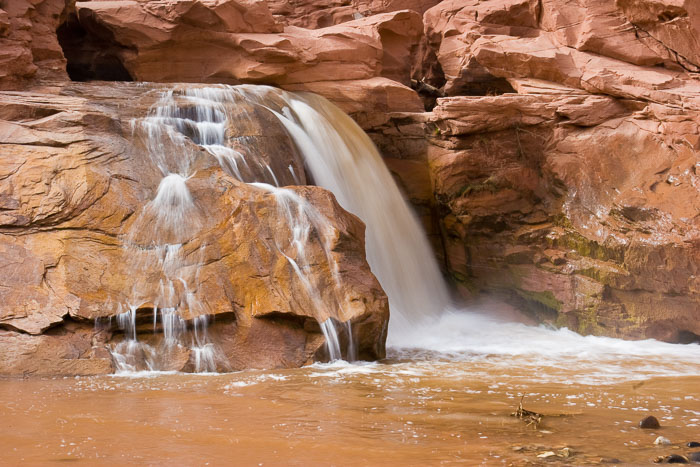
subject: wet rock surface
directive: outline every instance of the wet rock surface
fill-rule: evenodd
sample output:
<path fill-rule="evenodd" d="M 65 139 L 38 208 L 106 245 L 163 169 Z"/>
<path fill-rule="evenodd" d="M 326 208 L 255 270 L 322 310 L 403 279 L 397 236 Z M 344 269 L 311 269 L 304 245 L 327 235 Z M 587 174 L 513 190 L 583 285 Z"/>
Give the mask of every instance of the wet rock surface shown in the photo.
<path fill-rule="evenodd" d="M 657 429 L 661 426 L 657 418 L 651 415 L 642 419 L 639 423 L 639 427 L 645 429 Z"/>
<path fill-rule="evenodd" d="M 154 330 L 154 307 L 170 305 L 155 302 L 141 290 L 158 290 L 168 280 L 159 263 L 146 260 L 156 231 L 183 254 L 183 266 L 174 293 L 198 297 L 197 307 L 189 303 L 184 320 L 207 314 L 212 321 L 209 332 L 227 359 L 220 369 L 269 368 L 299 366 L 322 356 L 324 340 L 318 323 L 331 317 L 352 324 L 360 358 L 374 359 L 383 357 L 388 311 L 386 296 L 370 271 L 364 257 L 364 224 L 339 206 L 332 194 L 318 187 L 295 187 L 294 196 L 328 222 L 316 235 L 328 240 L 311 239 L 304 251 L 314 273 L 308 276 L 328 307 L 321 317 L 285 256 L 294 254 L 275 245 L 275 238 L 292 238 L 291 226 L 271 193 L 241 182 L 224 172 L 215 157 L 188 139 L 182 142 L 195 156 L 193 173 L 186 182 L 195 206 L 177 230 L 169 231 L 151 206 L 162 175 L 130 127 L 131 118 L 142 117 L 165 88 L 98 84 L 74 84 L 39 88 L 30 91 L 0 93 L 4 120 L 1 124 L 3 159 L 0 223 L 0 298 L 0 343 L 4 355 L 13 355 L 0 363 L 0 374 L 100 374 L 114 370 L 107 347 L 125 337 L 113 318 L 126 311 L 125 304 L 135 304 L 135 333 L 148 341 Z M 297 166 L 297 173 L 304 176 L 285 132 L 267 121 L 265 135 L 277 143 L 263 139 L 256 144 L 266 152 L 270 165 Z M 174 358 L 172 370 L 183 370 L 194 357 L 184 348 L 181 357 Z M 259 131 L 253 120 L 243 136 L 252 142 Z M 197 227 L 197 234 L 189 240 L 185 229 Z M 332 282 L 339 273 L 340 289 Z"/>
<path fill-rule="evenodd" d="M 335 102 L 370 133 L 427 229 L 446 272 L 467 300 L 490 294 L 526 310 L 534 319 L 588 334 L 689 343 L 700 341 L 700 242 L 698 158 L 700 113 L 699 48 L 700 12 L 694 3 L 670 1 L 583 1 L 535 0 L 276 2 L 190 0 L 183 2 L 127 0 L 119 1 L 21 0 L 0 3 L 0 89 L 11 90 L 2 94 L 0 133 L 3 151 L 0 185 L 0 251 L 2 276 L 0 324 L 13 337 L 53 342 L 46 334 L 67 325 L 89 328 L 88 320 L 105 313 L 100 303 L 127 285 L 129 277 L 119 264 L 121 230 L 147 200 L 138 187 L 144 172 L 133 162 L 122 118 L 128 102 L 144 90 L 122 84 L 118 92 L 67 86 L 67 79 L 271 84 L 291 90 L 316 92 Z M 207 202 L 225 209 L 250 196 L 208 166 L 191 181 L 194 188 L 207 173 L 226 196 Z M 228 325 L 240 325 L 236 303 L 211 278 L 212 302 Z M 230 259 L 214 241 L 206 245 L 211 273 Z M 300 193 L 344 219 L 321 191 L 308 188 Z M 277 340 L 294 340 L 309 333 L 303 321 L 295 321 Z M 356 253 L 362 242 L 352 219 L 337 228 L 348 235 Z M 374 283 L 358 279 L 358 290 L 381 302 Z M 70 355 L 91 359 L 82 344 L 61 343 Z M 278 296 L 265 323 L 287 316 Z M 311 343 L 302 353 L 263 361 L 301 361 L 314 351 Z M 264 195 L 254 194 L 249 213 L 270 207 Z"/>

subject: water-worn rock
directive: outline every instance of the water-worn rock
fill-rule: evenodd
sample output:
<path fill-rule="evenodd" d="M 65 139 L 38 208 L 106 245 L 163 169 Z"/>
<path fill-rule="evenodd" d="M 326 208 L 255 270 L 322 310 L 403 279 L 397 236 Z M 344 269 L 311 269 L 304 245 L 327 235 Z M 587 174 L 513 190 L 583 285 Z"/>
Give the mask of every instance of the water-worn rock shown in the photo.
<path fill-rule="evenodd" d="M 530 310 L 538 319 L 573 328 L 580 332 L 634 338 L 652 337 L 675 342 L 698 340 L 700 300 L 697 265 L 700 258 L 697 175 L 700 81 L 686 70 L 692 69 L 691 53 L 681 54 L 659 41 L 660 33 L 651 33 L 650 22 L 670 31 L 700 22 L 697 9 L 678 2 L 641 2 L 496 0 L 462 2 L 445 0 L 425 13 L 426 39 L 418 78 L 430 83 L 451 97 L 439 98 L 431 113 L 394 115 L 388 124 L 376 130 L 382 147 L 398 146 L 401 138 L 421 141 L 414 127 L 421 124 L 429 145 L 407 156 L 420 161 L 427 156 L 446 268 L 466 297 L 484 293 L 499 295 Z M 691 40 L 678 30 L 679 43 Z"/>
<path fill-rule="evenodd" d="M 672 444 L 670 440 L 669 439 L 662 436 L 660 436 L 656 438 L 654 442 L 655 445 L 670 445 Z"/>
<path fill-rule="evenodd" d="M 137 333 L 148 340 L 153 333 L 153 295 L 141 292 L 161 288 L 165 278 L 157 263 L 142 259 L 150 254 L 149 231 L 159 228 L 158 214 L 150 211 L 147 202 L 153 198 L 162 176 L 139 140 L 130 138 L 129 119 L 143 115 L 160 91 L 143 86 L 85 85 L 40 88 L 33 91 L 0 93 L 0 128 L 5 176 L 0 183 L 0 265 L 0 327 L 6 329 L 0 335 L 2 355 L 15 355 L 0 362 L 0 374 L 93 374 L 113 371 L 106 346 L 123 338 L 115 320 L 105 320 L 135 305 Z M 183 305 L 187 321 L 199 315 L 212 316 L 211 336 L 227 358 L 226 369 L 300 366 L 322 354 L 324 341 L 318 323 L 330 317 L 351 323 L 361 359 L 382 358 L 388 318 L 387 300 L 364 258 L 364 224 L 340 208 L 331 193 L 316 187 L 295 187 L 293 193 L 329 223 L 304 248 L 312 273 L 309 277 L 326 308 L 315 306 L 287 258 L 295 253 L 274 244 L 276 238 L 291 239 L 291 226 L 273 194 L 234 179 L 223 171 L 214 157 L 187 139 L 182 150 L 198 154 L 193 175 L 185 182 L 196 204 L 183 228 L 197 225 L 197 235 L 185 241 L 173 238 L 172 244 L 181 243 L 185 260 L 178 277 L 199 300 Z M 259 141 L 271 159 L 281 156 L 285 172 L 288 165 L 304 171 L 293 159 L 295 152 L 282 128 L 267 121 L 263 137 L 274 141 Z M 174 370 L 188 369 L 189 353 L 185 352 Z M 243 130 L 251 145 L 257 130 L 254 125 Z M 102 318 L 97 330 L 92 320 Z M 340 288 L 333 282 L 339 273 Z"/>
<path fill-rule="evenodd" d="M 658 419 L 655 417 L 650 415 L 646 417 L 639 422 L 639 427 L 645 429 L 658 429 L 660 426 Z"/>
<path fill-rule="evenodd" d="M 125 1 L 121 2 L 93 1 L 76 3 L 78 25 L 90 33 L 87 38 L 112 43 L 112 51 L 133 79 L 164 82 L 204 82 L 285 84 L 368 79 L 380 75 L 408 85 L 410 66 L 410 53 L 423 33 L 419 14 L 411 11 L 389 12 L 317 30 L 288 27 L 284 29 L 275 21 L 264 2 L 235 3 L 194 1 L 177 3 L 178 8 L 173 10 L 167 1 L 151 2 Z M 223 5 L 228 13 L 242 10 L 251 13 L 247 21 L 238 14 L 231 18 L 220 13 Z"/>
<path fill-rule="evenodd" d="M 692 441 L 686 443 L 686 446 L 689 447 L 693 448 L 694 447 L 700 447 L 700 442 Z"/>
<path fill-rule="evenodd" d="M 293 90 L 321 93 L 350 113 L 375 141 L 421 217 L 449 276 L 466 298 L 493 294 L 529 312 L 535 319 L 569 327 L 582 333 L 681 342 L 700 341 L 700 240 L 698 176 L 700 106 L 699 53 L 700 8 L 695 2 L 675 0 L 442 0 L 347 0 L 254 2 L 249 0 L 124 1 L 19 0 L 0 4 L 0 89 L 19 89 L 29 80 L 66 80 L 65 66 L 73 79 L 104 79 L 275 84 Z M 113 187 L 134 181 L 93 172 L 90 164 L 70 164 L 42 156 L 36 146 L 47 147 L 62 155 L 79 147 L 89 151 L 79 131 L 55 131 L 55 121 L 89 119 L 110 134 L 112 120 L 96 113 L 82 115 L 79 104 L 62 95 L 63 112 L 33 106 L 31 118 L 19 112 L 28 106 L 9 102 L 0 109 L 4 121 L 0 136 L 14 148 L 3 173 L 30 170 L 22 201 L 6 194 L 18 188 L 5 183 L 0 188 L 0 220 L 23 229 L 31 226 L 47 238 L 48 226 L 82 215 L 91 225 L 120 224 L 140 203 L 137 197 L 111 202 Z M 4 300 L 16 302 L 23 293 L 29 299 L 0 316 L 4 328 L 39 335 L 86 306 L 59 288 L 50 289 L 38 275 L 22 291 L 15 286 L 1 293 Z M 44 253 L 43 247 L 12 239 L 3 242 L 4 270 L 45 271 L 49 282 L 66 268 L 63 262 Z M 115 239 L 101 232 L 89 244 L 115 249 Z M 91 221 L 85 213 L 93 203 L 108 214 Z M 90 154 L 97 158 L 124 152 L 96 149 Z"/>
<path fill-rule="evenodd" d="M 684 456 L 676 454 L 672 454 L 663 458 L 662 463 L 673 464 L 688 464 L 689 462 L 688 458 Z"/>
<path fill-rule="evenodd" d="M 67 5 L 72 4 L 71 0 L 13 0 L 0 3 L 0 89 L 16 88 L 30 78 L 39 77 L 57 79 L 66 79 L 66 62 L 57 38 L 56 30 L 66 17 Z"/>

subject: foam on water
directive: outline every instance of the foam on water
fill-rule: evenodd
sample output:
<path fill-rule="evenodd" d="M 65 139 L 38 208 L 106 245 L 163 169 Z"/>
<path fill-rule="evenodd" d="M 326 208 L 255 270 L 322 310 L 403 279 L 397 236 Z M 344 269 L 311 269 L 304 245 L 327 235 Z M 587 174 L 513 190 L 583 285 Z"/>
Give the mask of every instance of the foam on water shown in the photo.
<path fill-rule="evenodd" d="M 389 357 L 400 360 L 468 362 L 485 364 L 494 367 L 503 367 L 506 372 L 513 372 L 513 368 L 537 370 L 526 374 L 535 380 L 541 379 L 546 380 L 597 383 L 595 382 L 644 379 L 655 376 L 700 375 L 700 345 L 694 344 L 686 345 L 665 343 L 652 339 L 633 341 L 605 337 L 583 336 L 565 328 L 555 329 L 545 326 L 532 326 L 502 320 L 470 310 L 447 310 L 439 319 L 412 333 L 389 336 Z M 576 370 L 577 374 L 571 376 L 571 370 Z"/>

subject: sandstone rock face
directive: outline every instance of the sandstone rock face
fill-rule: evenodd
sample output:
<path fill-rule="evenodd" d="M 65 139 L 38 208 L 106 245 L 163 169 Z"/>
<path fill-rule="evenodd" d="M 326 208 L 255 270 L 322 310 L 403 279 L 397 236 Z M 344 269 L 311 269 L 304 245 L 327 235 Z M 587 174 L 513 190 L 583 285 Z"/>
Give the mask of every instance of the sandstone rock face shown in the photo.
<path fill-rule="evenodd" d="M 415 139 L 415 123 L 420 122 L 429 136 L 427 152 L 444 245 L 445 265 L 467 296 L 486 291 L 510 297 L 543 319 L 587 333 L 637 338 L 652 337 L 673 341 L 697 339 L 700 308 L 697 279 L 700 241 L 697 126 L 699 122 L 700 82 L 689 71 L 695 71 L 697 49 L 693 33 L 700 16 L 691 2 L 555 1 L 506 0 L 502 1 L 442 2 L 425 14 L 427 55 L 438 60 L 421 68 L 424 79 L 453 97 L 439 99 L 431 114 L 393 116 L 392 121 L 405 124 L 409 135 Z"/>
<path fill-rule="evenodd" d="M 187 138 L 177 154 L 193 154 L 192 176 L 185 183 L 195 203 L 175 232 L 169 230 L 160 217 L 178 211 L 174 204 L 163 214 L 152 209 L 161 176 L 129 121 L 144 114 L 162 90 L 141 86 L 84 84 L 2 93 L 2 162 L 0 252 L 2 266 L 0 312 L 0 344 L 7 353 L 20 352 L 0 365 L 0 374 L 91 374 L 111 372 L 114 368 L 107 348 L 125 338 L 113 318 L 132 306 L 139 340 L 157 345 L 163 335 L 153 329 L 153 306 L 170 307 L 157 292 L 170 277 L 153 241 L 153 229 L 182 255 L 173 294 L 180 296 L 184 285 L 187 304 L 180 304 L 185 321 L 208 315 L 210 337 L 225 357 L 218 365 L 218 370 L 298 366 L 322 356 L 324 340 L 318 323 L 330 318 L 351 324 L 361 359 L 382 358 L 388 315 L 387 299 L 364 259 L 364 225 L 355 217 L 342 210 L 329 192 L 316 187 L 296 187 L 285 196 L 326 222 L 313 227 L 320 240 L 308 240 L 304 259 L 314 272 L 306 275 L 327 308 L 318 308 L 288 260 L 302 261 L 288 244 L 294 228 L 276 194 L 238 181 L 223 170 L 215 157 Z M 254 116 L 248 129 L 234 129 L 251 147 L 260 148 L 269 157 L 304 174 L 286 133 L 268 121 L 256 128 Z M 189 370 L 194 358 L 190 350 L 182 347 L 167 369 Z"/>
<path fill-rule="evenodd" d="M 220 13 L 222 3 L 227 9 L 225 13 L 248 10 L 247 5 L 230 2 L 177 2 L 178 9 L 167 8 L 168 2 L 106 1 L 76 3 L 77 15 L 80 25 L 99 41 L 111 41 L 114 52 L 133 79 L 147 81 L 225 82 L 230 83 L 253 82 L 279 85 L 323 81 L 359 80 L 382 76 L 407 84 L 410 70 L 409 56 L 422 34 L 420 15 L 409 10 L 383 14 L 317 30 L 311 30 L 289 27 L 282 31 L 282 26 L 276 23 L 264 2 L 251 2 L 255 7 L 247 23 L 243 17 L 228 17 Z M 194 21 L 189 17 L 197 15 L 207 20 Z M 180 5 L 195 6 L 186 9 Z"/>
<path fill-rule="evenodd" d="M 164 82 L 256 83 L 277 85 L 290 90 L 305 90 L 318 93 L 338 103 L 345 111 L 360 112 L 359 119 L 369 122 L 385 121 L 387 111 L 416 111 L 422 108 L 417 95 L 409 88 L 412 57 L 416 52 L 424 30 L 420 15 L 417 11 L 386 8 L 387 12 L 315 30 L 310 30 L 277 22 L 264 2 L 201 1 L 177 2 L 177 8 L 168 7 L 169 2 L 130 1 L 77 2 L 74 14 L 69 16 L 61 35 L 68 60 L 68 68 L 76 79 L 112 79 Z"/>
<path fill-rule="evenodd" d="M 434 139 L 429 151 L 436 195 L 449 212 L 442 221 L 449 270 L 465 287 L 513 293 L 522 298 L 538 315 L 582 331 L 629 337 L 654 337 L 674 340 L 679 329 L 696 333 L 698 234 L 698 200 L 695 151 L 683 140 L 695 131 L 685 114 L 665 107 L 635 110 L 605 97 L 589 95 L 574 96 L 574 90 L 563 95 L 505 95 L 497 97 L 457 97 L 441 100 L 434 111 L 442 137 Z M 493 132 L 484 137 L 484 114 L 493 115 L 495 105 L 503 112 L 487 124 Z"/>
<path fill-rule="evenodd" d="M 321 28 L 383 13 L 404 10 L 413 10 L 421 15 L 428 9 L 439 3 L 439 0 L 329 0 L 325 1 L 307 0 L 286 1 L 273 0 L 267 2 L 276 20 L 283 24 L 312 29 Z"/>
<path fill-rule="evenodd" d="M 37 1 L 21 0 L 0 1 L 0 89 L 16 88 L 28 79 L 35 77 L 38 73 L 41 78 L 66 79 L 66 63 L 57 39 L 56 30 L 65 19 L 65 13 L 71 0 L 41 0 Z"/>
<path fill-rule="evenodd" d="M 72 79 L 216 83 L 260 83 L 321 94 L 349 113 L 370 134 L 423 221 L 449 277 L 467 299 L 493 294 L 531 312 L 532 317 L 587 333 L 633 338 L 653 337 L 675 342 L 700 339 L 700 217 L 698 166 L 700 107 L 700 7 L 693 0 L 350 0 L 263 2 L 240 0 L 14 1 L 0 4 L 0 88 L 31 90 L 2 94 L 0 138 L 5 156 L 0 162 L 0 254 L 3 343 L 43 355 L 69 355 L 59 365 L 99 374 L 110 361 L 100 350 L 121 336 L 115 324 L 97 332 L 85 320 L 117 313 L 104 304 L 123 302 L 134 281 L 124 254 L 124 231 L 149 216 L 144 207 L 158 189 L 159 176 L 140 163 L 124 122 L 133 117 L 125 103 L 144 93 L 138 86 L 66 86 L 66 67 Z M 213 163 L 200 165 L 186 186 L 214 212 L 233 212 L 247 220 L 245 229 L 225 216 L 203 216 L 201 238 L 183 250 L 206 258 L 199 286 L 207 292 L 211 335 L 217 335 L 232 367 L 300 365 L 319 352 L 323 340 L 313 317 L 289 297 L 304 297 L 282 258 L 257 240 L 285 234 L 272 194 L 235 184 Z M 364 356 L 382 355 L 371 336 L 380 335 L 386 312 L 385 299 L 357 256 L 362 244 L 360 225 L 321 190 L 300 187 L 296 193 L 333 221 L 333 254 L 349 267 L 349 286 L 340 296 L 354 326 L 367 326 Z M 136 310 L 136 329 L 144 341 L 149 339 L 148 302 Z M 178 351 L 176 369 L 192 369 L 190 354 Z M 29 360 L 14 359 L 3 372 L 20 373 Z M 270 152 L 284 135 L 257 141 Z M 272 126 L 263 124 L 246 131 L 258 138 Z M 160 280 L 155 271 L 139 279 L 151 286 Z M 266 288 L 264 307 L 250 298 Z M 222 270 L 241 272 L 222 283 Z M 291 151 L 283 162 L 301 168 Z M 245 254 L 257 260 L 246 265 L 235 262 Z M 240 245 L 231 242 L 236 235 L 250 240 Z"/>

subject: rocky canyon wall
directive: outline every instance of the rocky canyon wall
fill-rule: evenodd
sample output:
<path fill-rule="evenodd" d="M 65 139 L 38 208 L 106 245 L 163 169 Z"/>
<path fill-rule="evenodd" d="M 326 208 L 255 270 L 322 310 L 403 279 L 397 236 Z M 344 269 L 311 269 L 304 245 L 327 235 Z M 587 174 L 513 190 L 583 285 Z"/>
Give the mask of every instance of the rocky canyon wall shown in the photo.
<path fill-rule="evenodd" d="M 294 91 L 311 91 L 327 97 L 347 112 L 370 134 L 427 228 L 447 275 L 466 300 L 489 294 L 511 302 L 540 320 L 592 334 L 634 338 L 652 337 L 674 342 L 697 340 L 700 333 L 700 181 L 698 177 L 700 105 L 700 8 L 691 0 L 392 0 L 268 1 L 226 0 L 144 1 L 0 0 L 0 131 L 3 154 L 0 187 L 3 262 L 0 347 L 25 349 L 2 369 L 2 373 L 43 371 L 21 355 L 44 355 L 50 367 L 58 354 L 67 374 L 111 371 L 109 356 L 102 351 L 111 334 L 94 332 L 90 319 L 107 313 L 103 305 L 126 279 L 120 265 L 119 233 L 148 198 L 138 187 L 143 172 L 125 137 L 130 103 L 145 91 L 135 84 L 70 84 L 70 80 L 270 84 Z M 269 297 L 268 316 L 257 319 L 226 292 L 234 287 L 271 289 L 268 270 L 247 271 L 248 277 L 269 277 L 256 285 L 236 284 L 229 271 L 242 267 L 242 256 L 260 250 L 253 240 L 232 257 L 220 231 L 238 228 L 223 218 L 212 220 L 209 240 L 211 300 L 221 327 L 229 326 L 274 342 L 289 342 L 286 355 L 256 348 L 233 350 L 235 367 L 301 364 L 320 348 L 321 336 L 303 314 L 281 306 L 292 291 Z M 349 270 L 349 294 L 367 300 L 352 319 L 368 323 L 367 335 L 380 335 L 386 319 L 386 300 L 364 263 L 360 221 L 345 213 L 319 188 L 302 188 L 299 193 L 334 219 Z M 222 210 L 235 208 L 259 220 L 246 227 L 257 232 L 275 228 L 275 217 L 256 217 L 268 201 L 245 191 L 211 167 L 202 167 L 201 176 L 213 180 L 222 197 L 205 202 Z M 369 338 L 365 346 L 368 359 L 382 354 Z M 226 284 L 213 283 L 224 275 Z"/>
<path fill-rule="evenodd" d="M 544 1 L 444 2 L 425 13 L 427 51 L 436 57 L 438 66 L 423 68 L 427 80 L 444 92 L 424 123 L 432 132 L 426 152 L 440 214 L 447 269 L 468 294 L 486 290 L 512 297 L 546 320 L 586 333 L 637 338 L 652 337 L 673 341 L 697 339 L 700 310 L 698 272 L 700 253 L 700 180 L 697 173 L 700 83 L 697 79 L 699 11 L 693 2 L 583 0 L 572 2 Z"/>

